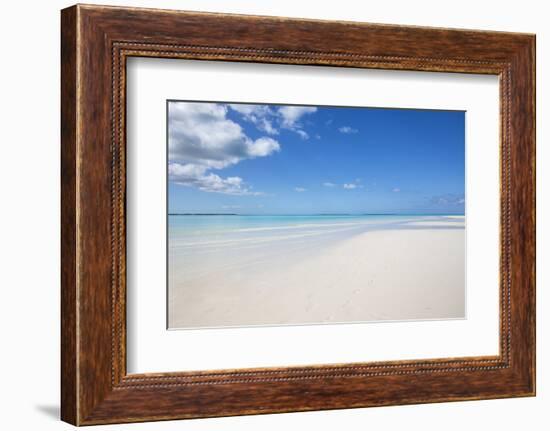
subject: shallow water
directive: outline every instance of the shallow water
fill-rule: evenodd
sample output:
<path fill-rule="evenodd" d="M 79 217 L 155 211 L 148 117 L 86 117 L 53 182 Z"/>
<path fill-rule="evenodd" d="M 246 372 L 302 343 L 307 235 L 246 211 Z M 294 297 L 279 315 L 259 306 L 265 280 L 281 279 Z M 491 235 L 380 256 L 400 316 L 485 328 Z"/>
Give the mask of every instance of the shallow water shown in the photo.
<path fill-rule="evenodd" d="M 383 215 L 337 216 L 328 215 L 298 216 L 185 215 L 170 215 L 168 221 L 169 281 L 180 281 L 223 268 L 238 270 L 242 266 L 250 267 L 253 262 L 271 260 L 274 264 L 276 260 L 288 258 L 298 259 L 305 255 L 367 231 L 386 229 L 431 229 L 430 221 L 436 225 L 447 220 L 463 229 L 463 220 L 439 215 Z"/>

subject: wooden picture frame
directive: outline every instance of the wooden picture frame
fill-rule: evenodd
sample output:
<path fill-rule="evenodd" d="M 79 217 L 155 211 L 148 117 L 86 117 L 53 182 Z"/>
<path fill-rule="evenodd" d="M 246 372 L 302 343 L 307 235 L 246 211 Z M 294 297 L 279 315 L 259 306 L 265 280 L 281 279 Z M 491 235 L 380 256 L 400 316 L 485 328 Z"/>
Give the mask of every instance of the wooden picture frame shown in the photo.
<path fill-rule="evenodd" d="M 535 35 L 401 26 L 110 7 L 78 5 L 62 10 L 61 177 L 62 239 L 61 418 L 68 423 L 82 425 L 330 409 L 528 396 L 535 395 Z M 361 68 L 491 74 L 500 76 L 501 166 L 500 355 L 492 356 L 278 368 L 144 374 L 126 374 L 125 267 L 125 64 L 130 56 L 334 66 Z"/>

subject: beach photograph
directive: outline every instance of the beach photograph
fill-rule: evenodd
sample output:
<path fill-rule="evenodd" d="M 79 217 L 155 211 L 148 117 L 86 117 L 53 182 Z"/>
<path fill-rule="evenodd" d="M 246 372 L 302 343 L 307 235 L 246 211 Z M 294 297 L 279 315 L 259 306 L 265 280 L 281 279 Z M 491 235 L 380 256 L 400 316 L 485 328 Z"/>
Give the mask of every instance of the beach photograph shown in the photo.
<path fill-rule="evenodd" d="M 168 100 L 167 105 L 167 329 L 182 329 L 410 321 L 466 318 L 465 217 L 465 112 L 461 111 Z"/>

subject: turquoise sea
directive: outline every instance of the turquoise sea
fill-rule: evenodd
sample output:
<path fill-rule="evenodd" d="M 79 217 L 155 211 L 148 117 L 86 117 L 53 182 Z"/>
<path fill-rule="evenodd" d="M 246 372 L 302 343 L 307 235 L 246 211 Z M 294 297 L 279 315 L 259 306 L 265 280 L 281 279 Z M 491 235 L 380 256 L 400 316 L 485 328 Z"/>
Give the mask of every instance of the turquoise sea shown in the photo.
<path fill-rule="evenodd" d="M 411 223 L 422 221 L 426 226 L 414 228 L 438 228 L 437 224 L 452 216 L 432 215 L 169 215 L 168 223 L 169 272 L 179 278 L 193 275 L 198 268 L 213 268 L 219 262 L 234 263 L 239 267 L 242 262 L 280 256 L 291 252 L 295 256 L 300 253 L 304 254 L 369 231 L 385 229 L 411 229 Z M 430 220 L 434 222 L 434 226 L 429 225 Z"/>
<path fill-rule="evenodd" d="M 378 229 L 397 229 L 415 221 L 440 221 L 453 216 L 437 215 L 168 215 L 168 230 L 169 244 L 170 248 L 191 247 L 195 248 L 208 247 L 231 247 L 250 246 L 256 244 L 295 241 L 299 242 L 315 239 L 346 237 L 369 230 Z"/>

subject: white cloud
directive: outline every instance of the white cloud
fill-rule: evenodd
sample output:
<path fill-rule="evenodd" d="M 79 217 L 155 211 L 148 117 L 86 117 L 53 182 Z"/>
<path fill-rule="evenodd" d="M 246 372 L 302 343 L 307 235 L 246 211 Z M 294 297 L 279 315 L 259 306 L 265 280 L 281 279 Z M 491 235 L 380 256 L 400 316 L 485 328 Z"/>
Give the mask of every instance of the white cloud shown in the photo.
<path fill-rule="evenodd" d="M 169 160 L 175 162 L 192 163 L 219 169 L 237 163 L 242 159 L 264 156 L 280 149 L 279 144 L 271 138 L 263 137 L 255 141 L 246 136 L 240 125 L 226 117 L 227 109 L 224 105 L 209 103 L 190 103 L 179 102 L 170 104 L 169 115 Z"/>
<path fill-rule="evenodd" d="M 229 107 L 242 115 L 244 119 L 254 124 L 258 129 L 271 135 L 275 135 L 279 133 L 273 124 L 273 117 L 275 114 L 269 106 L 265 105 L 234 104 L 233 104 L 228 104 Z"/>
<path fill-rule="evenodd" d="M 193 102 L 172 102 L 169 106 L 169 180 L 182 185 L 198 188 L 204 191 L 231 194 L 255 194 L 242 178 L 236 176 L 224 178 L 212 172 L 237 164 L 242 160 L 268 156 L 281 150 L 279 143 L 270 136 L 263 136 L 255 140 L 248 137 L 240 124 L 228 117 L 229 110 L 234 111 L 245 120 L 255 125 L 257 129 L 271 136 L 278 134 L 281 127 L 295 132 L 303 139 L 309 139 L 309 135 L 303 128 L 300 121 L 303 116 L 317 111 L 316 107 L 288 106 L 275 107 L 267 105 L 199 103 Z"/>
<path fill-rule="evenodd" d="M 174 102 L 169 105 L 169 177 L 171 181 L 182 185 L 195 187 L 204 191 L 231 194 L 259 194 L 251 191 L 240 177 L 231 177 L 223 178 L 209 171 L 215 169 L 222 169 L 246 159 L 268 156 L 280 150 L 280 146 L 277 141 L 269 137 L 261 137 L 255 140 L 250 139 L 244 132 L 239 124 L 227 118 L 227 106 L 211 103 L 198 103 Z"/>
<path fill-rule="evenodd" d="M 295 129 L 297 130 L 293 130 L 304 140 L 309 139 L 309 135 L 303 130 L 299 129 Z"/>
<path fill-rule="evenodd" d="M 356 189 L 357 187 L 357 185 L 353 183 L 345 183 L 347 184 L 343 184 L 343 188 L 346 189 Z"/>
<path fill-rule="evenodd" d="M 324 181 L 323 186 L 327 187 L 331 187 L 331 188 L 336 186 L 337 185 L 331 182 L 325 182 Z"/>
<path fill-rule="evenodd" d="M 303 192 L 307 191 L 307 189 L 302 187 L 296 187 L 293 189 L 297 192 Z"/>
<path fill-rule="evenodd" d="M 300 119 L 305 115 L 311 113 L 316 112 L 317 108 L 313 107 L 297 106 L 287 106 L 275 107 L 267 105 L 237 104 L 228 104 L 230 108 L 241 115 L 245 120 L 251 122 L 260 130 L 268 134 L 273 135 L 279 134 L 278 128 L 283 128 L 294 131 L 303 139 L 309 139 L 309 134 L 305 131 L 300 123 Z"/>
<path fill-rule="evenodd" d="M 247 151 L 248 158 L 261 157 L 267 156 L 271 154 L 280 150 L 280 147 L 277 141 L 269 137 L 261 137 L 256 140 L 248 146 Z"/>
<path fill-rule="evenodd" d="M 317 112 L 317 107 L 299 106 L 283 106 L 279 108 L 278 112 L 282 119 L 282 127 L 293 129 L 292 128 L 296 127 L 301 117 L 307 114 Z"/>
<path fill-rule="evenodd" d="M 182 178 L 193 178 L 203 176 L 209 168 L 205 166 L 193 164 L 187 164 L 169 163 L 168 170 L 169 176 L 172 176 Z"/>
<path fill-rule="evenodd" d="M 401 191 L 400 188 L 394 188 L 393 187 L 392 192 L 397 193 L 399 193 Z"/>
<path fill-rule="evenodd" d="M 279 133 L 278 131 L 273 125 L 270 121 L 264 118 L 260 118 L 262 119 L 259 119 L 257 125 L 259 129 L 259 130 L 264 131 L 269 134 L 271 135 L 275 135 Z"/>
<path fill-rule="evenodd" d="M 358 132 L 358 129 L 353 128 L 349 126 L 343 126 L 343 127 L 338 128 L 339 132 L 346 134 L 353 134 Z"/>
<path fill-rule="evenodd" d="M 252 104 L 229 104 L 228 106 L 232 109 L 242 114 L 247 117 L 261 117 L 267 115 L 272 112 L 268 105 Z"/>
<path fill-rule="evenodd" d="M 458 194 L 444 194 L 446 195 L 433 196 L 430 200 L 431 203 L 437 205 L 454 205 L 459 206 L 464 205 L 465 199 L 462 194 L 456 195 Z"/>
<path fill-rule="evenodd" d="M 176 163 L 169 163 L 168 170 L 169 180 L 177 184 L 190 187 L 193 187 L 205 192 L 211 192 L 235 195 L 252 195 L 257 196 L 263 193 L 252 191 L 251 187 L 247 186 L 241 178 L 236 176 L 223 178 L 218 175 L 211 172 L 207 173 L 205 167 L 190 164 L 184 165 Z"/>
<path fill-rule="evenodd" d="M 303 139 L 309 139 L 309 135 L 303 130 L 300 120 L 304 115 L 313 113 L 317 111 L 317 107 L 299 106 L 283 106 L 278 108 L 278 114 L 280 119 L 280 123 L 281 127 L 291 130 L 297 133 Z"/>

